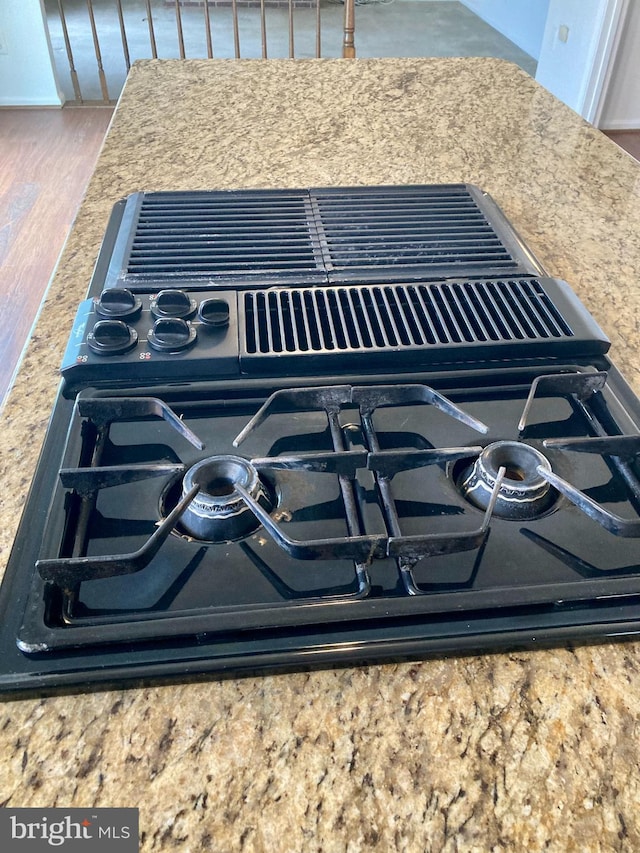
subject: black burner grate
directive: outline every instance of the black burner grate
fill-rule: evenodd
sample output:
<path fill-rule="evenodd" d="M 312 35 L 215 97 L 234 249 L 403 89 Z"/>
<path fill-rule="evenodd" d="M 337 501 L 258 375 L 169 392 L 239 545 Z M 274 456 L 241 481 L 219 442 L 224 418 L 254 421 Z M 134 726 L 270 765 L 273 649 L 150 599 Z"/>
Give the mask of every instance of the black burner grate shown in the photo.
<path fill-rule="evenodd" d="M 19 558 L 32 572 L 10 572 L 2 594 L 4 664 L 0 676 L 0 691 L 121 681 L 126 679 L 307 664 L 404 656 L 638 632 L 639 444 L 636 414 L 621 407 L 628 391 L 614 372 L 611 388 L 605 372 L 566 364 L 531 365 L 413 376 L 366 384 L 354 377 L 345 385 L 291 382 L 286 388 L 261 379 L 156 388 L 84 392 L 76 399 L 67 448 L 61 458 L 50 450 L 61 423 L 55 414 L 45 449 L 46 458 L 60 459 L 60 476 L 42 469 L 29 499 L 32 507 L 50 506 L 51 523 L 34 537 L 32 524 L 21 526 Z M 236 488 L 262 526 L 237 541 L 202 540 L 180 531 L 178 517 L 194 497 L 181 479 L 199 461 L 239 452 L 260 473 L 275 499 L 271 510 Z M 506 504 L 535 477 L 547 480 L 552 498 L 526 514 L 506 512 Z M 481 455 L 492 497 L 497 489 L 500 506 L 470 500 L 465 473 Z M 491 484 L 492 462 L 501 465 L 507 484 Z M 539 453 L 552 469 L 532 470 Z M 495 447 L 511 454 L 496 460 Z"/>

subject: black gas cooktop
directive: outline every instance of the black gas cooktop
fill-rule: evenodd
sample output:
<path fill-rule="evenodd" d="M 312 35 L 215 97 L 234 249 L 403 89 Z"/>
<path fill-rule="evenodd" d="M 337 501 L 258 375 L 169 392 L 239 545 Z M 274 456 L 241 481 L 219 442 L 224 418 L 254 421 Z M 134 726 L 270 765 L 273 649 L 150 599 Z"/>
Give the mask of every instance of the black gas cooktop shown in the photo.
<path fill-rule="evenodd" d="M 0 690 L 15 693 L 317 666 L 635 636 L 640 628 L 639 403 L 606 356 L 608 341 L 566 284 L 547 276 L 488 197 L 467 185 L 318 190 L 138 194 L 116 205 L 85 303 L 81 303 L 62 367 L 62 385 L 0 596 Z"/>

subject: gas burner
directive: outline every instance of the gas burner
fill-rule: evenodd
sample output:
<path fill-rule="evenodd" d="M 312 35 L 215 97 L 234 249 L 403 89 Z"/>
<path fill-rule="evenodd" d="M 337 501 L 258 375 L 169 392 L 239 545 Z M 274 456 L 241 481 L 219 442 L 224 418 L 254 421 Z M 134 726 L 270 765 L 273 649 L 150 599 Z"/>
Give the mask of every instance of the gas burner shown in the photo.
<path fill-rule="evenodd" d="M 454 374 L 436 391 L 420 374 L 405 382 L 275 387 L 253 380 L 234 396 L 225 384 L 162 387 L 162 396 L 84 391 L 75 402 L 72 438 L 55 482 L 45 479 L 37 494 L 56 494 L 61 522 L 36 553 L 35 571 L 16 633 L 15 655 L 26 686 L 43 661 L 67 666 L 76 659 L 94 682 L 131 656 L 149 671 L 223 670 L 311 660 L 347 660 L 371 653 L 386 655 L 486 648 L 536 636 L 536 641 L 609 632 L 627 598 L 635 627 L 640 583 L 640 434 L 627 428 L 627 411 L 618 406 L 619 378 L 610 390 L 601 373 L 536 374 L 527 367 L 484 372 L 473 385 L 466 373 Z"/>
<path fill-rule="evenodd" d="M 272 508 L 273 503 L 254 466 L 247 459 L 233 455 L 219 455 L 203 459 L 188 470 L 183 478 L 182 491 L 183 498 L 198 485 L 199 491 L 182 515 L 180 526 L 188 535 L 199 540 L 209 542 L 235 541 L 252 533 L 260 526 L 260 522 L 248 506 L 237 487 L 240 487 L 268 512 Z"/>
<path fill-rule="evenodd" d="M 472 464 L 465 467 L 457 479 L 458 486 L 467 500 L 475 506 L 486 510 L 491 500 L 500 469 L 506 469 L 500 486 L 493 511 L 494 515 L 507 519 L 520 520 L 536 518 L 545 513 L 555 501 L 556 494 L 540 471 L 551 474 L 551 465 L 543 454 L 529 445 L 522 442 L 505 440 L 492 443 L 486 447 Z"/>

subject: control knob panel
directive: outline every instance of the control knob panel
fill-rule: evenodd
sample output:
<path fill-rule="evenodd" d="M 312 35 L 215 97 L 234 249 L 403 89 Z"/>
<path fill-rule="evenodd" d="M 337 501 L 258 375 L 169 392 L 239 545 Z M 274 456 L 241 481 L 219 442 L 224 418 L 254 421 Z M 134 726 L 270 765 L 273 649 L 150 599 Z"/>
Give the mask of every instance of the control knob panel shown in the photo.
<path fill-rule="evenodd" d="M 179 290 L 162 290 L 155 294 L 134 294 L 125 288 L 109 288 L 97 298 L 87 299 L 80 304 L 61 368 L 66 390 L 71 391 L 90 385 L 119 382 L 134 383 L 210 380 L 239 374 L 237 293 L 233 291 L 205 292 L 187 292 Z"/>

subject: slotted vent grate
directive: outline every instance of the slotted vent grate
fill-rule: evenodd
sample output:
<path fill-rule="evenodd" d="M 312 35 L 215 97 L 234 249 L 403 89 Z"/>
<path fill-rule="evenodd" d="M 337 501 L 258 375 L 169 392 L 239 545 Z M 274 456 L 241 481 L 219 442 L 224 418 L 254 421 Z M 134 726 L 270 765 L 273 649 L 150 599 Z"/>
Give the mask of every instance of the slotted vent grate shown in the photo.
<path fill-rule="evenodd" d="M 226 279 L 248 275 L 273 277 L 319 272 L 324 273 L 322 258 L 310 227 L 308 194 L 304 192 L 287 193 L 243 191 L 234 193 L 212 192 L 145 194 L 142 198 L 127 256 L 126 278 L 149 278 L 159 281 L 169 278 Z"/>
<path fill-rule="evenodd" d="M 355 286 L 249 291 L 242 295 L 245 334 L 244 349 L 248 355 L 334 353 L 392 351 L 523 342 L 554 341 L 573 337 L 572 328 L 537 279 L 476 281 L 373 286 Z"/>

